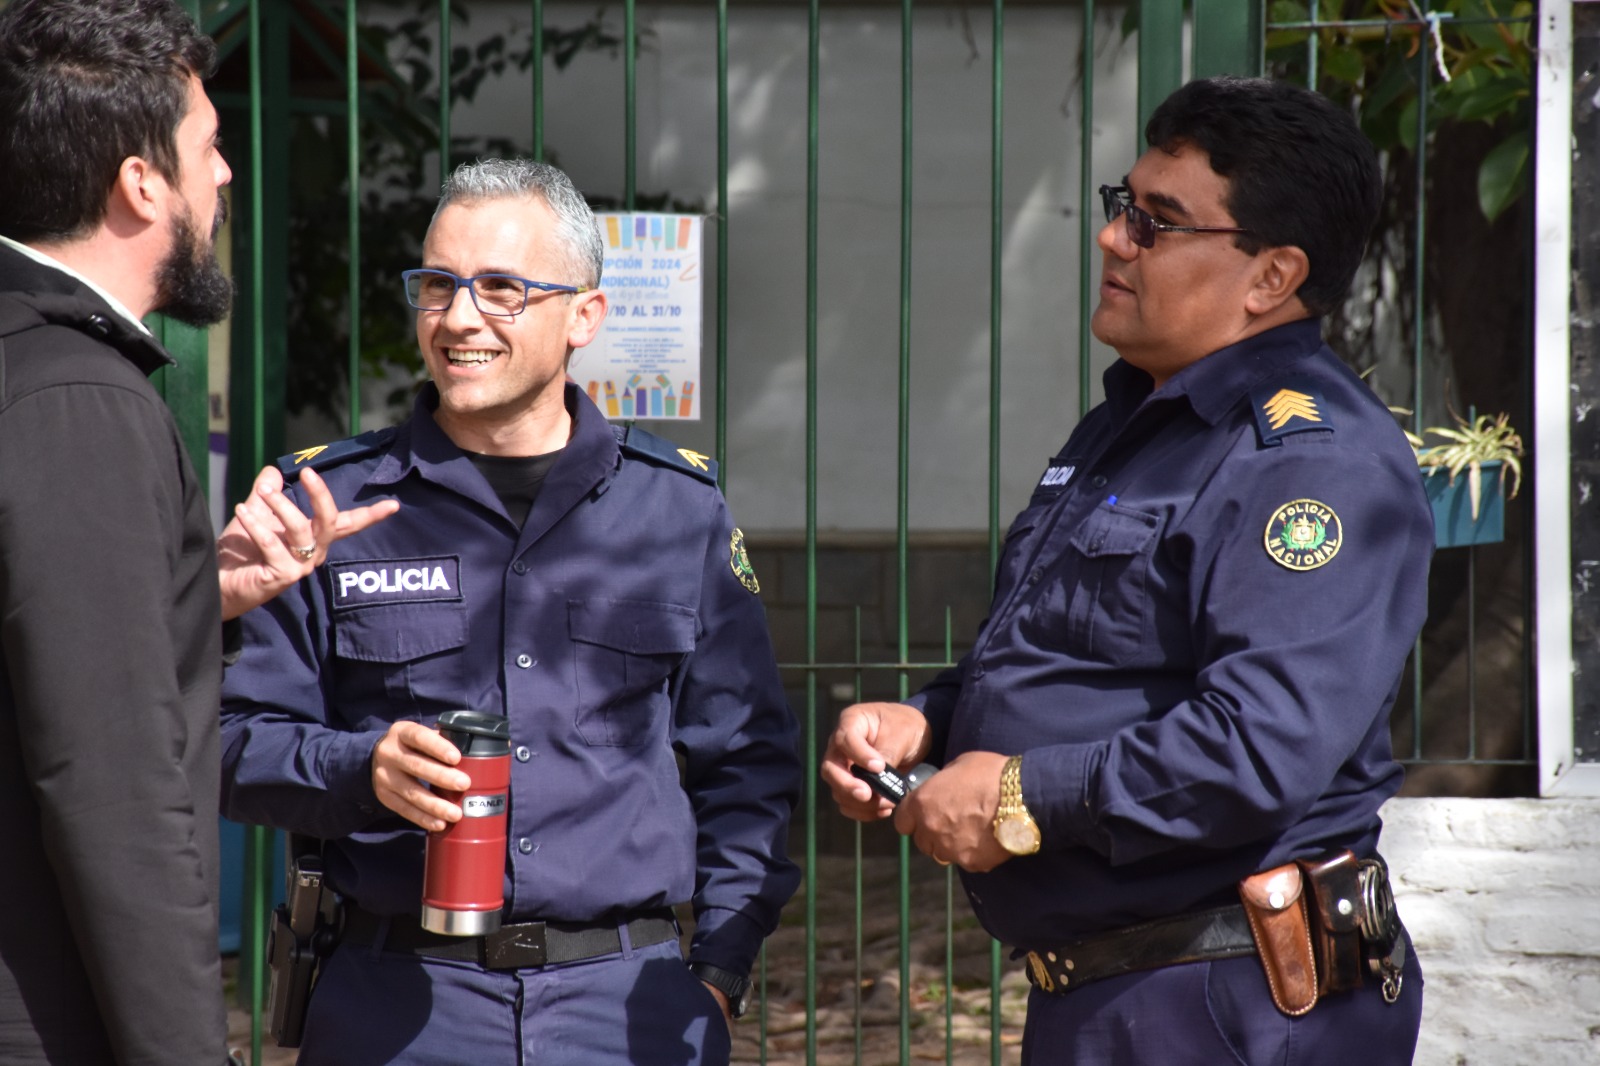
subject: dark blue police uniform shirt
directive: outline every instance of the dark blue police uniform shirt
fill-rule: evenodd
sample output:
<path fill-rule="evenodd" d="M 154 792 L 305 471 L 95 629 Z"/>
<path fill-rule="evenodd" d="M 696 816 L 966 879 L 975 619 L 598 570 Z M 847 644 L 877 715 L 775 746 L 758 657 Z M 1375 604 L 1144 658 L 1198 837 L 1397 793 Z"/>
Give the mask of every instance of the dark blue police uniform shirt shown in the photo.
<path fill-rule="evenodd" d="M 1403 772 L 1392 757 L 1387 721 L 1407 656 L 1424 619 L 1433 523 L 1413 454 L 1390 411 L 1321 341 L 1318 321 L 1304 319 L 1225 348 L 1184 369 L 1152 394 L 1149 376 L 1120 361 L 1105 373 L 1106 400 L 1082 420 L 1007 533 L 990 613 L 970 653 L 916 696 L 947 759 L 971 750 L 1023 754 L 1023 798 L 1042 828 L 1042 852 L 963 879 L 984 926 L 1004 943 L 1038 949 L 1093 931 L 1234 900 L 1237 879 L 1292 859 L 1347 847 L 1368 855 L 1377 845 L 1380 805 L 1399 788 Z"/>
<path fill-rule="evenodd" d="M 371 752 L 392 722 L 464 708 L 510 716 L 513 750 L 506 893 L 510 920 L 589 920 L 692 899 L 698 925 L 690 957 L 745 973 L 799 880 L 784 843 L 799 784 L 795 721 L 784 700 L 753 576 L 736 573 L 733 524 L 712 476 L 623 447 L 587 396 L 569 383 L 565 397 L 575 427 L 520 532 L 477 470 L 432 420 L 438 393 L 426 386 L 409 421 L 320 470 L 341 508 L 396 497 L 403 508 L 383 523 L 333 545 L 326 565 L 269 605 L 244 616 L 244 652 L 226 674 L 223 711 L 224 809 L 227 816 L 329 839 L 327 866 L 332 886 L 377 914 L 417 914 L 425 834 L 377 804 L 370 778 Z"/>

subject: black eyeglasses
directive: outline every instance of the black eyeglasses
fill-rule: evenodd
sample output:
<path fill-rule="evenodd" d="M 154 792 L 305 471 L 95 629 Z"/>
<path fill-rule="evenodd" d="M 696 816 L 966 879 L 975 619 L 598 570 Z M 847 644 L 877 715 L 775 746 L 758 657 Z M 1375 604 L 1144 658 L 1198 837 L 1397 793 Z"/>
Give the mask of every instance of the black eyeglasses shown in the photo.
<path fill-rule="evenodd" d="M 1224 233 L 1245 234 L 1251 232 L 1243 228 L 1231 227 L 1179 226 L 1159 221 L 1132 202 L 1126 186 L 1101 185 L 1100 189 L 1107 222 L 1113 221 L 1119 216 L 1125 216 L 1127 236 L 1137 246 L 1148 249 L 1153 247 L 1158 232 L 1184 233 Z"/>
<path fill-rule="evenodd" d="M 441 311 L 450 308 L 460 288 L 467 287 L 479 312 L 489 316 L 513 317 L 523 312 L 532 291 L 574 293 L 588 292 L 589 286 L 575 286 L 541 282 L 506 274 L 484 274 L 463 278 L 447 271 L 427 269 L 414 269 L 401 272 L 408 301 L 413 308 L 428 311 Z"/>

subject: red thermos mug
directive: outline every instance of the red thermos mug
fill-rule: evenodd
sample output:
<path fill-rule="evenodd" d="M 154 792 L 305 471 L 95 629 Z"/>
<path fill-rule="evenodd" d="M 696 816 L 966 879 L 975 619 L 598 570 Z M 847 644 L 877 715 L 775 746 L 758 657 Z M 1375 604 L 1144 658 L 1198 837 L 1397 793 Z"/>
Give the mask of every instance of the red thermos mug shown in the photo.
<path fill-rule="evenodd" d="M 440 831 L 427 833 L 421 926 L 439 934 L 473 936 L 494 932 L 500 928 L 507 846 L 507 823 L 510 770 L 509 722 L 505 717 L 464 710 L 442 713 L 437 727 L 462 753 L 457 767 L 469 776 L 472 784 L 463 793 L 436 789 L 437 794 L 461 806 L 464 817 Z"/>

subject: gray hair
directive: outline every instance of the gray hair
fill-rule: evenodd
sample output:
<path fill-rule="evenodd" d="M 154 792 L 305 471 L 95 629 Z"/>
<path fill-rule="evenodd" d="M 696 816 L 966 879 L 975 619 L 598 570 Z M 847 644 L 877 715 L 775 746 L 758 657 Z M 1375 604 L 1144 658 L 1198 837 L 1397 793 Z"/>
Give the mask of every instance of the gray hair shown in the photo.
<path fill-rule="evenodd" d="M 474 163 L 459 165 L 443 184 L 434 220 L 448 205 L 536 196 L 548 205 L 557 218 L 555 234 L 565 266 L 572 276 L 558 279 L 538 279 L 575 283 L 593 288 L 599 285 L 603 264 L 604 250 L 599 226 L 586 200 L 563 171 L 551 165 L 527 159 L 482 159 Z"/>

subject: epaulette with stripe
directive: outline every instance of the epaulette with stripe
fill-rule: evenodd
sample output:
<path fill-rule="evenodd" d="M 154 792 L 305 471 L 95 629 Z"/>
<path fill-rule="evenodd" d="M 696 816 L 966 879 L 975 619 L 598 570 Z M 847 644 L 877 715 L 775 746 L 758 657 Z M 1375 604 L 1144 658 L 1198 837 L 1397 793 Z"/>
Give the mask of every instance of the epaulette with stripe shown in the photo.
<path fill-rule="evenodd" d="M 681 448 L 669 441 L 639 428 L 612 424 L 613 433 L 624 452 L 656 461 L 715 485 L 717 481 L 717 462 L 710 457 L 687 448 Z"/>
<path fill-rule="evenodd" d="M 1289 435 L 1310 431 L 1333 432 L 1334 426 L 1330 412 L 1320 389 L 1308 379 L 1300 378 L 1283 379 L 1278 378 L 1257 386 L 1251 393 L 1251 402 L 1262 446 L 1277 446 Z"/>
<path fill-rule="evenodd" d="M 395 427 L 384 427 L 343 440 L 300 450 L 281 457 L 275 461 L 287 483 L 297 478 L 300 472 L 308 468 L 320 471 L 334 465 L 381 451 L 392 441 L 397 431 Z"/>

